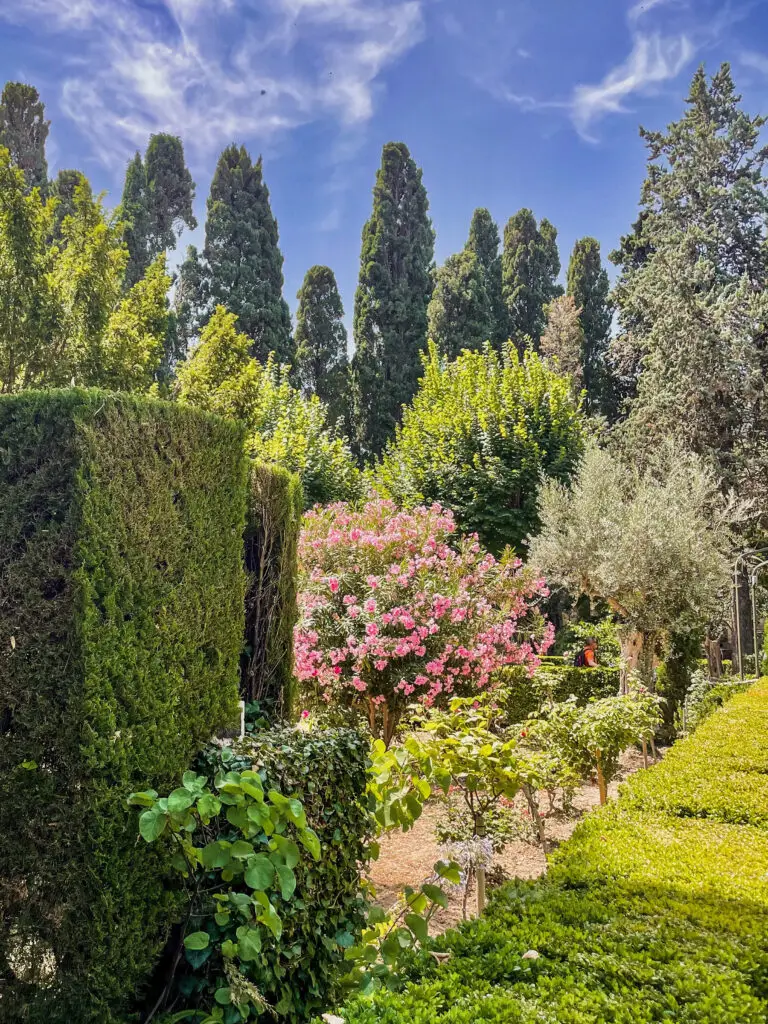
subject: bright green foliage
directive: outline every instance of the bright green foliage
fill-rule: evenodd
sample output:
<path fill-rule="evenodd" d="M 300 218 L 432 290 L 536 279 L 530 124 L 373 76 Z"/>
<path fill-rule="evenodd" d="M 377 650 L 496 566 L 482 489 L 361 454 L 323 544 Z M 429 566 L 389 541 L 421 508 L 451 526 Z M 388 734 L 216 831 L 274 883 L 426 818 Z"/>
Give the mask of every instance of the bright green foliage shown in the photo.
<path fill-rule="evenodd" d="M 437 501 L 452 510 L 463 532 L 476 532 L 491 551 L 499 551 L 508 543 L 519 549 L 528 535 L 538 531 L 537 496 L 541 474 L 565 482 L 581 456 L 584 439 L 582 421 L 571 395 L 570 382 L 547 367 L 537 355 L 528 352 L 521 358 L 509 343 L 500 354 L 487 348 L 482 352 L 463 353 L 455 362 L 446 363 L 432 343 L 424 362 L 424 375 L 412 405 L 405 410 L 402 426 L 386 451 L 376 478 L 381 489 L 403 504 L 412 505 Z"/>
<path fill-rule="evenodd" d="M 644 473 L 604 450 L 588 446 L 578 475 L 569 489 L 555 481 L 545 482 L 540 494 L 541 534 L 532 542 L 530 558 L 553 584 L 565 586 L 573 596 L 583 594 L 606 601 L 622 624 L 622 654 L 629 669 L 637 667 L 645 684 L 651 686 L 655 643 L 673 633 L 698 632 L 719 607 L 719 593 L 729 580 L 729 554 L 732 546 L 731 509 L 721 500 L 711 474 L 695 459 L 666 448 L 657 453 L 656 465 Z"/>
<path fill-rule="evenodd" d="M 560 270 L 560 261 L 557 245 L 557 230 L 544 218 L 538 225 L 531 211 L 524 208 L 511 217 L 505 228 L 502 264 L 502 278 L 503 298 L 507 310 L 509 335 L 521 348 L 528 338 L 536 349 L 545 324 L 545 307 L 563 291 L 556 283 Z"/>
<path fill-rule="evenodd" d="M 420 353 L 425 346 L 427 334 L 427 309 L 432 289 L 431 271 L 434 249 L 434 233 L 428 213 L 428 200 L 421 173 L 404 143 L 388 143 L 384 148 L 373 194 L 373 211 L 363 230 L 359 282 L 355 298 L 354 319 L 355 355 L 353 361 L 354 411 L 356 448 L 360 456 L 378 455 L 392 436 L 401 416 L 401 408 L 410 401 L 416 391 L 421 368 Z"/>
<path fill-rule="evenodd" d="M 562 663 L 558 665 L 545 662 L 532 678 L 526 669 L 519 667 L 501 669 L 494 677 L 494 697 L 505 721 L 510 724 L 524 722 L 529 716 L 538 714 L 549 703 L 567 701 L 571 696 L 575 697 L 578 705 L 583 705 L 589 700 L 607 698 L 618 694 L 620 686 L 620 676 L 618 668 L 580 668 Z"/>
<path fill-rule="evenodd" d="M 203 256 L 206 264 L 206 299 L 211 309 L 220 304 L 237 316 L 240 328 L 252 339 L 252 354 L 263 362 L 273 352 L 278 362 L 293 362 L 294 350 L 288 306 L 282 296 L 283 280 L 283 259 L 278 242 L 278 226 L 271 209 L 268 188 L 264 182 L 261 157 L 254 164 L 245 148 L 231 145 L 222 152 L 214 174 L 208 199 Z"/>
<path fill-rule="evenodd" d="M 124 286 L 129 288 L 142 278 L 148 267 L 159 255 L 176 246 L 177 238 L 184 224 L 193 230 L 197 225 L 193 210 L 195 186 L 185 162 L 183 144 L 179 138 L 168 134 L 155 134 L 151 136 L 144 160 L 138 151 L 127 168 L 119 215 L 125 226 L 125 239 L 129 253 Z"/>
<path fill-rule="evenodd" d="M 53 237 L 61 245 L 61 228 L 65 217 L 76 215 L 75 198 L 76 189 L 86 180 L 84 175 L 79 171 L 72 169 L 65 169 L 59 171 L 55 180 L 51 182 L 51 196 L 57 203 L 55 211 Z"/>
<path fill-rule="evenodd" d="M 148 207 L 146 170 L 140 153 L 137 151 L 127 168 L 120 208 L 120 216 L 124 226 L 124 237 L 129 256 L 125 274 L 125 287 L 129 288 L 141 278 L 149 265 L 149 232 L 150 224 Z"/>
<path fill-rule="evenodd" d="M 48 186 L 48 170 L 45 146 L 51 122 L 45 120 L 45 108 L 36 89 L 32 86 L 17 82 L 7 82 L 0 97 L 0 146 L 8 149 L 14 164 L 23 172 L 28 189 L 38 188 L 45 194 Z"/>
<path fill-rule="evenodd" d="M 500 242 L 498 227 L 486 208 L 478 208 L 473 213 L 468 240 L 465 249 L 475 254 L 484 272 L 485 291 L 489 302 L 493 326 L 489 340 L 498 347 L 509 338 L 508 319 L 502 293 L 502 260 L 499 252 Z"/>
<path fill-rule="evenodd" d="M 768 473 L 764 441 L 767 423 L 765 324 L 768 314 L 768 252 L 765 241 L 768 228 L 768 180 L 764 172 L 768 149 L 763 143 L 764 116 L 750 117 L 742 108 L 727 64 L 709 81 L 701 68 L 694 77 L 683 117 L 664 132 L 641 131 L 649 152 L 648 174 L 641 193 L 642 213 L 630 243 L 614 256 L 622 268 L 615 295 L 626 348 L 641 371 L 623 437 L 634 459 L 641 460 L 665 437 L 701 455 L 713 468 L 724 488 L 761 499 Z"/>
<path fill-rule="evenodd" d="M 152 387 L 164 356 L 164 343 L 172 328 L 167 296 L 171 281 L 166 272 L 164 255 L 160 255 L 153 262 L 143 278 L 134 285 L 111 315 L 104 331 L 97 365 L 93 368 L 99 385 L 115 391 L 148 392 Z"/>
<path fill-rule="evenodd" d="M 612 385 L 611 372 L 606 358 L 609 344 L 612 318 L 612 309 L 609 298 L 610 287 L 607 273 L 601 263 L 599 242 L 593 238 L 588 237 L 577 240 L 572 251 L 567 273 L 567 294 L 579 310 L 583 337 L 580 359 L 583 385 L 585 392 L 585 408 L 588 412 L 606 414 L 610 411 L 612 399 Z"/>
<path fill-rule="evenodd" d="M 509 885 L 497 894 L 486 915 L 443 937 L 437 948 L 451 955 L 439 966 L 427 955 L 412 967 L 402 993 L 381 992 L 366 1000 L 353 1000 L 341 1011 L 346 1024 L 449 1024 L 479 1019 L 490 1024 L 656 1024 L 667 1019 L 702 1024 L 762 1024 L 768 1011 L 768 994 L 765 984 L 765 947 L 768 931 L 768 835 L 765 828 L 694 819 L 637 807 L 623 795 L 617 805 L 590 815 L 555 855 L 547 880 Z M 734 759 L 742 745 L 763 753 L 747 770 L 754 784 L 765 767 L 768 688 L 764 684 L 735 699 L 679 748 L 676 771 L 693 762 L 708 761 L 729 790 L 732 804 L 742 799 L 730 780 L 740 772 Z M 703 753 L 696 743 L 709 726 L 722 736 L 722 744 Z M 635 776 L 630 786 L 657 779 L 660 794 L 665 763 Z M 742 713 L 734 732 L 725 717 L 735 707 Z M 695 773 L 685 769 L 685 785 L 695 793 Z M 700 809 L 709 811 L 708 798 Z"/>
<path fill-rule="evenodd" d="M 295 367 L 297 380 L 305 397 L 316 395 L 328 406 L 330 420 L 334 423 L 348 415 L 348 379 L 347 334 L 343 321 L 344 311 L 333 270 L 325 266 L 313 266 L 307 271 L 302 286 L 297 295 L 299 301 L 295 334 L 296 348 Z"/>
<path fill-rule="evenodd" d="M 108 1024 L 121 1018 L 147 975 L 172 915 L 176 897 L 161 884 L 165 866 L 156 852 L 137 847 L 125 794 L 141 786 L 171 787 L 212 732 L 237 716 L 238 661 L 242 645 L 244 581 L 242 558 L 246 479 L 240 428 L 176 405 L 75 389 L 5 397 L 0 403 L 0 533 L 4 555 L 0 575 L 0 653 L 3 683 L 0 704 L 0 979 L 3 1019 L 38 1024 Z"/>
<path fill-rule="evenodd" d="M 300 477 L 306 505 L 357 497 L 361 488 L 360 476 L 346 442 L 328 422 L 327 409 L 315 395 L 305 400 L 291 383 L 288 368 L 279 366 L 270 358 L 264 366 L 250 356 L 250 338 L 236 331 L 236 316 L 219 307 L 202 333 L 201 342 L 188 361 L 178 369 L 178 398 L 183 402 L 243 421 L 248 429 L 248 450 L 256 460 L 281 465 Z"/>
<path fill-rule="evenodd" d="M 187 891 L 193 915 L 187 927 L 184 958 L 167 993 L 166 1005 L 228 1006 L 231 1021 L 275 1019 L 297 1024 L 326 1006 L 332 986 L 344 969 L 345 952 L 358 940 L 364 924 L 365 900 L 359 877 L 372 824 L 366 804 L 367 741 L 351 730 L 325 731 L 321 733 L 276 730 L 258 734 L 231 748 L 208 747 L 197 761 L 197 771 L 185 774 L 183 787 L 176 791 L 178 825 L 190 811 L 182 809 L 193 789 L 211 796 L 195 795 L 197 827 L 186 841 L 202 852 L 203 867 L 187 880 Z M 151 836 L 168 816 L 152 808 L 143 830 Z M 276 824 L 277 830 L 269 836 L 269 822 Z M 208 891 L 197 893 L 193 880 Z"/>
<path fill-rule="evenodd" d="M 303 509 L 303 494 L 299 478 L 279 466 L 254 464 L 250 468 L 250 495 L 245 537 L 245 563 L 248 580 L 246 595 L 245 653 L 241 674 L 241 695 L 247 704 L 257 701 L 275 717 L 291 720 L 293 700 L 293 632 L 298 616 L 296 589 L 297 583 L 297 547 Z"/>
<path fill-rule="evenodd" d="M 435 274 L 435 286 L 428 308 L 428 336 L 436 345 L 441 355 L 449 359 L 454 359 L 464 350 L 478 350 L 491 340 L 494 332 L 494 322 L 485 283 L 485 272 L 476 255 L 467 249 L 448 258 Z"/>

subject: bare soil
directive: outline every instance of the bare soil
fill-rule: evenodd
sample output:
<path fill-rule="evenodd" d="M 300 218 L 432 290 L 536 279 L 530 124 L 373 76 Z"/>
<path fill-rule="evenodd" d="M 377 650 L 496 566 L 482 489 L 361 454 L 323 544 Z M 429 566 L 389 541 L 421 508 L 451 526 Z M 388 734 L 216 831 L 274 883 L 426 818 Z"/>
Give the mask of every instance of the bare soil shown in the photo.
<path fill-rule="evenodd" d="M 387 910 L 395 904 L 406 886 L 417 887 L 432 878 L 434 864 L 445 856 L 434 836 L 435 826 L 444 810 L 438 802 L 430 802 L 412 830 L 406 833 L 394 832 L 382 838 L 380 858 L 371 866 L 370 877 L 377 892 L 377 902 Z M 533 879 L 545 874 L 547 866 L 546 854 L 540 845 L 523 841 L 513 841 L 495 858 L 493 868 L 489 874 L 489 884 L 514 878 Z M 567 814 L 557 806 L 553 813 L 546 816 L 547 851 L 551 852 L 571 835 L 580 819 L 600 802 L 597 781 L 593 780 L 576 791 L 572 811 Z M 430 930 L 432 934 L 441 933 L 462 921 L 463 890 L 448 886 L 449 905 L 439 911 L 431 921 Z M 619 776 L 609 785 L 609 799 L 616 796 L 620 782 L 644 766 L 641 751 L 630 749 L 622 755 Z M 475 912 L 475 894 L 471 886 L 468 901 L 468 915 Z M 548 807 L 547 794 L 542 794 L 541 802 L 542 812 Z"/>

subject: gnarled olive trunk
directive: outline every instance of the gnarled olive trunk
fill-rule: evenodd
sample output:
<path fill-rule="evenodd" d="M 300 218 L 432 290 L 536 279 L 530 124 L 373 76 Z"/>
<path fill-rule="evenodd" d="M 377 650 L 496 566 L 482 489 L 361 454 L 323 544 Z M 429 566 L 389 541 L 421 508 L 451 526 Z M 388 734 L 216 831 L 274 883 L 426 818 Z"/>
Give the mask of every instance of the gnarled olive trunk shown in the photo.
<path fill-rule="evenodd" d="M 654 671 L 656 640 L 656 635 L 642 631 L 628 628 L 621 635 L 621 660 L 620 693 L 624 694 L 628 692 L 630 679 L 634 674 L 646 689 L 653 691 L 655 687 Z"/>

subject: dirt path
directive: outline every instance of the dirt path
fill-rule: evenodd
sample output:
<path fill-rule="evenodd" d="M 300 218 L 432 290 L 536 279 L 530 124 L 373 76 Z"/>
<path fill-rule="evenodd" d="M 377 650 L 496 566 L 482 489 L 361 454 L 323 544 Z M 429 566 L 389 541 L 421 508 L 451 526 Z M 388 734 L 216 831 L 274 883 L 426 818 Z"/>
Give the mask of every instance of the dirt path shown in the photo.
<path fill-rule="evenodd" d="M 434 837 L 434 828 L 442 810 L 439 804 L 430 803 L 413 829 L 407 833 L 393 833 L 382 838 L 380 859 L 373 864 L 370 876 L 376 888 L 378 903 L 387 910 L 396 902 L 405 886 L 417 887 L 431 877 L 433 864 L 444 856 Z M 511 842 L 494 861 L 494 873 L 501 881 L 511 878 L 534 879 L 546 872 L 546 857 L 541 847 L 522 841 Z M 566 816 L 560 809 L 546 819 L 546 830 L 550 851 L 572 835 L 580 818 L 599 803 L 597 782 L 581 787 L 575 794 L 573 812 Z M 434 917 L 430 930 L 434 935 L 461 922 L 463 892 L 450 886 L 449 906 Z M 622 755 L 620 776 L 609 786 L 609 796 L 615 798 L 619 783 L 629 775 L 643 767 L 642 753 L 633 749 Z M 474 894 L 470 892 L 468 907 L 474 908 Z"/>

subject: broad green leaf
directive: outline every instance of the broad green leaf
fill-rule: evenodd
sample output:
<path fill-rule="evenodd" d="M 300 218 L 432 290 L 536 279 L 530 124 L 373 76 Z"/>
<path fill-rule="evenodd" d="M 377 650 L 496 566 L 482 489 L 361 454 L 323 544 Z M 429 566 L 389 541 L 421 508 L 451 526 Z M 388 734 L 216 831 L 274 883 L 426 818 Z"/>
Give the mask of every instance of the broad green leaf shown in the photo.
<path fill-rule="evenodd" d="M 133 793 L 128 797 L 128 804 L 132 806 L 152 807 L 154 804 L 158 796 L 157 792 L 153 790 L 146 791 Z"/>
<path fill-rule="evenodd" d="M 189 934 L 184 940 L 184 945 L 187 950 L 201 950 L 205 949 L 209 946 L 210 938 L 209 934 L 204 931 L 200 931 Z"/>
<path fill-rule="evenodd" d="M 255 960 L 259 957 L 261 950 L 261 936 L 259 930 L 246 925 L 242 925 L 237 930 L 237 935 L 240 959 L 246 962 Z"/>
<path fill-rule="evenodd" d="M 249 857 L 254 853 L 254 848 L 252 844 L 243 840 L 237 840 L 232 846 L 230 850 L 231 857 L 241 860 L 247 859 Z"/>
<path fill-rule="evenodd" d="M 311 829 L 303 829 L 299 837 L 302 844 L 316 861 L 319 861 L 321 856 L 321 847 L 320 840 L 316 833 Z M 370 844 L 371 847 L 376 844 Z"/>
<path fill-rule="evenodd" d="M 459 865 L 454 862 L 439 861 L 434 866 L 434 870 L 439 877 L 452 884 L 457 885 L 461 883 L 460 870 Z"/>
<path fill-rule="evenodd" d="M 167 823 L 167 816 L 158 808 L 153 808 L 142 813 L 139 820 L 139 830 L 142 837 L 147 843 L 151 843 L 161 836 L 165 830 Z"/>
<path fill-rule="evenodd" d="M 210 793 L 205 793 L 198 799 L 197 808 L 198 813 L 205 823 L 214 817 L 220 812 L 222 806 L 220 800 Z"/>
<path fill-rule="evenodd" d="M 281 895 L 285 900 L 289 900 L 296 888 L 296 879 L 293 871 L 286 865 L 277 865 L 276 871 L 280 886 Z"/>
<path fill-rule="evenodd" d="M 214 997 L 217 1003 L 221 1005 L 230 1005 L 232 1001 L 231 996 L 231 990 L 227 985 L 216 990 Z"/>
<path fill-rule="evenodd" d="M 222 869 L 230 862 L 230 844 L 225 841 L 215 841 L 203 848 L 202 855 L 203 866 L 210 870 L 217 869 Z"/>
<path fill-rule="evenodd" d="M 171 793 L 168 798 L 168 811 L 173 814 L 179 814 L 189 809 L 194 802 L 194 797 L 186 788 L 178 788 Z"/>
<path fill-rule="evenodd" d="M 264 854 L 256 854 L 247 861 L 246 869 L 244 875 L 244 879 L 249 888 L 256 890 L 264 890 L 270 888 L 273 883 L 275 875 L 275 867 L 268 857 Z"/>
<path fill-rule="evenodd" d="M 446 894 L 438 886 L 427 883 L 422 886 L 422 891 L 426 897 L 434 903 L 443 908 L 448 907 L 448 900 Z"/>
<path fill-rule="evenodd" d="M 410 913 L 405 916 L 405 923 L 411 930 L 416 938 L 420 943 L 425 944 L 428 940 L 428 924 L 426 920 L 417 913 Z"/>

